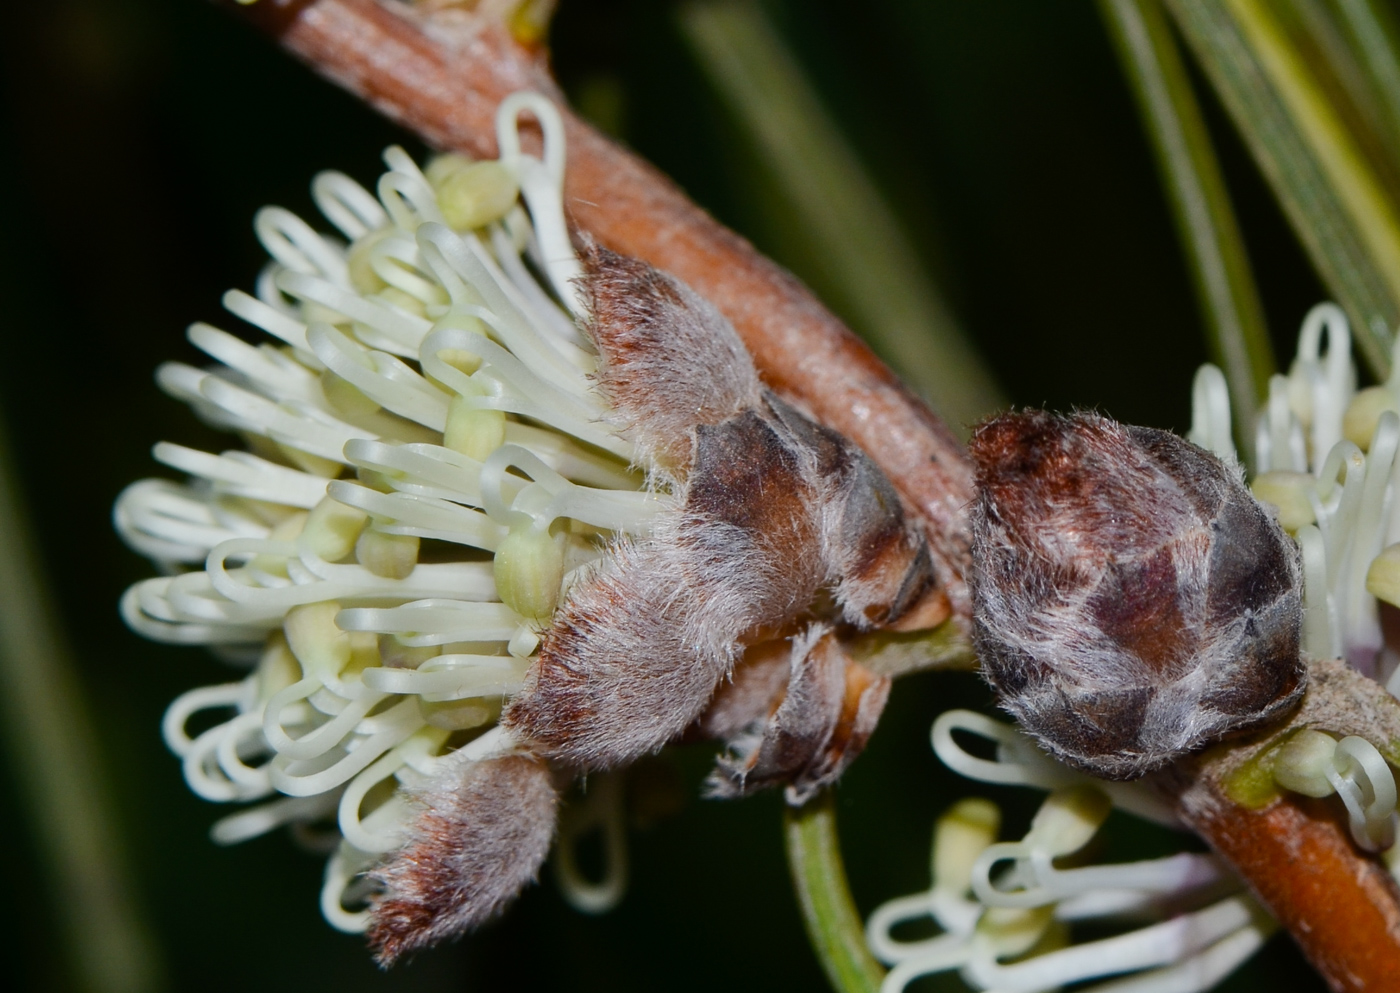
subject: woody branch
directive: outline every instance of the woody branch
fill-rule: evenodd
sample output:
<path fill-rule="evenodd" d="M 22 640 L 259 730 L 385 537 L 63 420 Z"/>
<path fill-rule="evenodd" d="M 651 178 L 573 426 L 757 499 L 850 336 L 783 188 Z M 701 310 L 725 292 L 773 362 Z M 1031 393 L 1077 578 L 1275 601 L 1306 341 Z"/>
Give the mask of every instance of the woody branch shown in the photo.
<path fill-rule="evenodd" d="M 973 478 L 960 446 L 950 430 L 796 279 L 697 207 L 668 178 L 564 109 L 570 153 L 564 197 L 575 224 L 604 245 L 672 272 L 709 299 L 733 322 L 767 382 L 867 450 L 926 525 L 937 569 L 960 628 L 969 625 L 970 604 L 963 579 L 969 562 L 964 510 L 973 494 Z M 244 11 L 302 60 L 436 146 L 482 157 L 495 155 L 494 108 L 509 92 L 529 88 L 559 95 L 519 0 L 484 0 L 470 8 L 429 2 L 416 6 L 379 0 L 264 0 Z M 1335 989 L 1359 989 L 1358 976 L 1400 974 L 1399 908 L 1396 890 L 1374 860 L 1356 851 L 1333 821 L 1285 797 L 1258 811 L 1238 806 L 1220 789 L 1213 765 L 1188 769 L 1178 790 L 1183 817 L 1236 866 L 1278 918 L 1291 929 L 1319 970 Z M 1318 921 L 1354 919 L 1370 922 L 1365 928 L 1319 927 Z M 1335 683 L 1314 689 L 1325 696 L 1336 691 Z M 1333 911 L 1352 907 L 1344 919 Z"/>

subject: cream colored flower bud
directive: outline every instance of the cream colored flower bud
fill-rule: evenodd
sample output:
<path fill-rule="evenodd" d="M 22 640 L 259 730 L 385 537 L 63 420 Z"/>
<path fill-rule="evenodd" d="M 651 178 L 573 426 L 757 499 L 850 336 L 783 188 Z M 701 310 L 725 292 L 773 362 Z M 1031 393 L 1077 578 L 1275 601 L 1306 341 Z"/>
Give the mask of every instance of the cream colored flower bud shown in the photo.
<path fill-rule="evenodd" d="M 1110 813 L 1112 805 L 1105 793 L 1093 786 L 1080 785 L 1056 790 L 1047 797 L 1033 819 L 1030 830 L 1024 840 L 1028 847 L 1057 856 L 1072 854 L 1087 844 Z"/>
<path fill-rule="evenodd" d="M 337 676 L 351 660 L 353 647 L 349 635 L 336 625 L 335 620 L 342 607 L 335 600 L 295 606 L 289 610 L 284 623 L 284 630 L 290 650 L 300 664 L 305 675 L 329 679 Z"/>
<path fill-rule="evenodd" d="M 392 579 L 404 579 L 412 573 L 417 564 L 420 542 L 418 536 L 389 534 L 370 528 L 361 532 L 355 547 L 357 561 L 375 575 Z"/>
<path fill-rule="evenodd" d="M 1000 826 L 1000 812 L 998 807 L 989 800 L 974 797 L 961 800 L 948 809 L 936 822 L 932 861 L 933 888 L 961 895 L 970 888 L 972 867 L 978 856 L 990 845 L 996 841 Z"/>
<path fill-rule="evenodd" d="M 998 958 L 1009 958 L 1021 955 L 1033 948 L 1042 938 L 1053 919 L 1054 904 L 1032 908 L 990 907 L 984 912 L 978 922 L 976 930 L 978 935 L 990 943 L 994 955 Z"/>
<path fill-rule="evenodd" d="M 323 394 L 335 412 L 349 419 L 374 415 L 382 409 L 380 404 L 371 399 L 355 386 L 331 370 L 327 369 L 321 372 L 320 381 Z"/>
<path fill-rule="evenodd" d="M 1256 499 L 1277 508 L 1279 524 L 1292 535 L 1300 528 L 1315 522 L 1315 512 L 1309 495 L 1314 485 L 1313 477 L 1306 473 L 1283 470 L 1275 470 L 1262 473 L 1254 479 L 1250 489 Z"/>
<path fill-rule="evenodd" d="M 555 535 L 529 524 L 512 529 L 499 545 L 495 554 L 494 578 L 497 591 L 503 602 L 527 619 L 540 623 L 547 622 L 558 604 L 564 571 L 565 538 L 563 534 Z"/>
<path fill-rule="evenodd" d="M 301 541 L 315 554 L 329 562 L 337 562 L 349 555 L 368 520 L 368 515 L 362 511 L 326 497 L 312 510 L 301 533 Z"/>
<path fill-rule="evenodd" d="M 419 697 L 419 709 L 428 725 L 446 730 L 464 730 L 481 726 L 495 720 L 500 715 L 501 707 L 499 698 L 475 698 L 460 700 L 433 702 L 424 700 Z"/>
<path fill-rule="evenodd" d="M 347 267 L 352 285 L 357 292 L 366 296 L 380 292 L 389 285 L 374 270 L 371 260 L 371 253 L 376 244 L 396 231 L 392 226 L 369 232 L 354 241 L 349 250 L 347 258 Z"/>
<path fill-rule="evenodd" d="M 439 206 L 448 225 L 459 231 L 478 228 L 502 218 L 515 205 L 519 192 L 519 187 L 512 172 L 497 161 L 481 161 L 462 166 L 447 174 L 437 189 Z"/>
<path fill-rule="evenodd" d="M 505 442 L 506 420 L 503 411 L 479 409 L 468 406 L 468 399 L 459 395 L 450 400 L 444 434 L 443 446 L 482 462 Z"/>
<path fill-rule="evenodd" d="M 306 511 L 302 511 L 286 516 L 272 528 L 268 536 L 269 540 L 283 542 L 293 541 L 301 534 L 308 519 Z M 283 577 L 287 576 L 285 557 L 263 554 L 255 557 L 249 564 L 251 568 L 266 573 Z"/>
<path fill-rule="evenodd" d="M 1273 772 L 1275 781 L 1285 789 L 1312 797 L 1326 797 L 1335 791 L 1326 774 L 1332 771 L 1338 742 L 1325 733 L 1311 729 L 1303 729 L 1292 736 L 1282 749 L 1275 762 Z"/>
<path fill-rule="evenodd" d="M 388 286 L 372 297 L 419 317 L 427 317 L 425 302 L 417 297 L 395 286 Z"/>
<path fill-rule="evenodd" d="M 1367 572 L 1366 587 L 1371 594 L 1381 600 L 1396 606 L 1400 606 L 1400 542 L 1386 548 L 1372 562 Z"/>
<path fill-rule="evenodd" d="M 1387 386 L 1374 386 L 1362 390 L 1354 395 L 1344 414 L 1343 427 L 1344 437 L 1354 443 L 1364 451 L 1368 451 L 1381 414 L 1387 410 L 1400 413 L 1400 402 Z"/>
<path fill-rule="evenodd" d="M 301 667 L 289 647 L 285 637 L 281 632 L 277 632 L 269 641 L 262 655 L 255 673 L 256 685 L 256 698 L 259 703 L 264 703 L 277 693 L 301 679 Z"/>
<path fill-rule="evenodd" d="M 473 164 L 475 160 L 466 154 L 455 152 L 451 152 L 438 155 L 431 159 L 424 168 L 424 175 L 436 192 L 446 180 L 459 171 Z"/>

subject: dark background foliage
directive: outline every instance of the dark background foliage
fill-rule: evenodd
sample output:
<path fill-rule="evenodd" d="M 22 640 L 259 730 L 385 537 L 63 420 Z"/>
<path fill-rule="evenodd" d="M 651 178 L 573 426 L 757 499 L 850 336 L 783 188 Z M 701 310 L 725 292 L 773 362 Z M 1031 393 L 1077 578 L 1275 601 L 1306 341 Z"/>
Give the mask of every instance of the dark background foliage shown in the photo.
<path fill-rule="evenodd" d="M 224 13 L 198 0 L 33 0 L 0 4 L 4 91 L 0 188 L 8 191 L 0 221 L 0 404 L 43 560 L 97 725 L 104 774 L 172 989 L 187 990 L 784 989 L 823 989 L 786 881 L 776 796 L 728 805 L 695 799 L 709 752 L 677 749 L 646 770 L 650 790 L 686 798 L 679 811 L 633 836 L 632 891 L 614 914 L 586 919 L 565 906 L 548 875 L 497 926 L 383 975 L 357 941 L 329 930 L 316 909 L 322 863 L 275 834 L 232 849 L 215 849 L 205 835 L 219 811 L 188 793 L 157 732 L 165 704 L 187 687 L 231 678 L 227 669 L 201 652 L 148 644 L 126 631 L 115 613 L 119 592 L 150 569 L 117 541 L 108 522 L 113 497 L 133 478 L 160 472 L 147 453 L 157 439 L 227 448 L 152 385 L 152 370 L 166 358 L 200 361 L 180 332 L 193 319 L 234 326 L 217 304 L 225 287 L 249 287 L 262 259 L 249 223 L 257 207 L 276 202 L 311 217 L 308 179 L 326 166 L 372 181 L 386 143 L 423 148 Z M 897 213 L 976 346 L 1016 404 L 1099 408 L 1124 420 L 1184 430 L 1191 374 L 1206 355 L 1195 305 L 1135 112 L 1091 0 L 783 0 L 767 7 Z M 563 0 L 552 37 L 557 67 L 568 92 L 721 218 L 801 273 L 809 268 L 759 206 L 753 162 L 682 42 L 673 4 L 643 0 Z M 926 887 L 929 831 L 937 812 L 970 787 L 939 767 L 926 742 L 930 720 L 949 706 L 987 704 L 973 677 L 919 676 L 900 683 L 878 736 L 839 792 L 847 863 L 860 909 Z M 9 765 L 0 766 L 0 842 L 8 853 L 5 974 L 25 990 L 72 989 L 41 859 Z M 1321 289 L 1271 199 L 1217 107 L 1208 105 L 1281 357 Z M 1285 939 L 1278 938 L 1224 989 L 1320 988 Z M 1122 821 L 1112 856 L 1160 849 L 1165 840 Z M 1022 830 L 1037 797 L 1002 789 L 1012 833 Z"/>

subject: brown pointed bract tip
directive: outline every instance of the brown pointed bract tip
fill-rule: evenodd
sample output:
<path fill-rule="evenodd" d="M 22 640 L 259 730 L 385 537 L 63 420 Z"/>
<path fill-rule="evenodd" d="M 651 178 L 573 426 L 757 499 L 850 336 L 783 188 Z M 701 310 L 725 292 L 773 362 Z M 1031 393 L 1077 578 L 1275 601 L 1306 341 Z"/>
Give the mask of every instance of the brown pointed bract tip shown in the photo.
<path fill-rule="evenodd" d="M 534 881 L 553 841 L 558 797 L 548 769 L 541 762 L 520 755 L 462 764 L 434 779 L 432 787 L 417 797 L 423 808 L 414 824 L 410 842 L 372 876 L 385 888 L 373 907 L 369 938 L 379 964 L 387 967 L 403 956 L 458 936 L 497 915 L 529 883 Z"/>
<path fill-rule="evenodd" d="M 1238 468 L 1166 431 L 1122 425 L 1096 414 L 1029 411 L 997 417 L 979 427 L 969 447 L 978 472 L 979 496 L 973 507 L 973 597 L 976 642 L 984 673 L 1003 705 L 1060 760 L 1106 778 L 1133 779 L 1230 732 L 1272 721 L 1298 702 L 1306 676 L 1300 655 L 1301 575 L 1298 549 L 1245 488 Z"/>

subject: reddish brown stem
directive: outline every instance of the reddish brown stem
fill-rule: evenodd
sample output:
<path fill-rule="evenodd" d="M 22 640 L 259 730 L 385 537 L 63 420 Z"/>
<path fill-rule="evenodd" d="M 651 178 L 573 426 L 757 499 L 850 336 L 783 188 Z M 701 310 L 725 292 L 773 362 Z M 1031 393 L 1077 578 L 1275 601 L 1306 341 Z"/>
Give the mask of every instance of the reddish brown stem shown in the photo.
<path fill-rule="evenodd" d="M 1393 990 L 1400 981 L 1400 912 L 1394 880 L 1377 860 L 1359 857 L 1346 828 L 1340 823 L 1336 798 L 1284 800 L 1257 812 L 1239 806 L 1217 792 L 1196 794 L 1197 803 L 1182 805 L 1191 826 L 1250 883 L 1254 891 L 1288 930 L 1335 991 Z"/>
<path fill-rule="evenodd" d="M 974 489 L 971 471 L 953 434 L 875 355 L 791 275 L 700 209 L 669 179 L 565 110 L 568 144 L 566 204 L 576 223 L 606 246 L 674 273 L 719 307 L 736 326 L 766 381 L 864 448 L 926 520 L 938 570 L 956 614 L 965 620 L 970 608 L 963 579 L 968 559 L 963 513 Z M 365 0 L 264 0 L 250 9 L 295 54 L 437 148 L 462 150 L 478 157 L 495 155 L 494 112 L 502 97 L 527 87 L 558 96 L 542 54 L 518 43 L 503 26 L 498 4 L 482 2 L 473 8 L 421 8 Z"/>

